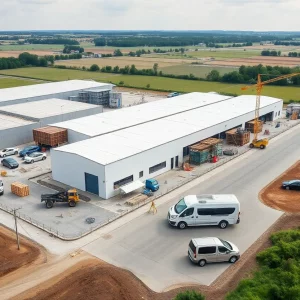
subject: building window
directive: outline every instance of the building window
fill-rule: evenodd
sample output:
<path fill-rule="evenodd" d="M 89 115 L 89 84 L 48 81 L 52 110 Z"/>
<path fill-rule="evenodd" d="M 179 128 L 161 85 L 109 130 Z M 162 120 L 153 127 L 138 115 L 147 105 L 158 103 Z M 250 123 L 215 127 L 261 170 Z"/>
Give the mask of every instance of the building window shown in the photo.
<path fill-rule="evenodd" d="M 119 180 L 115 182 L 114 183 L 114 188 L 115 190 L 124 185 L 133 181 L 133 175 L 132 175 L 130 176 L 129 176 L 120 180 Z"/>
<path fill-rule="evenodd" d="M 167 161 L 163 162 L 154 166 L 150 167 L 149 170 L 149 174 L 153 173 L 157 171 L 166 167 L 166 162 Z"/>
<path fill-rule="evenodd" d="M 280 110 L 278 113 L 278 116 L 280 116 Z"/>
<path fill-rule="evenodd" d="M 139 178 L 142 178 L 143 176 L 143 171 L 140 171 L 139 174 Z"/>

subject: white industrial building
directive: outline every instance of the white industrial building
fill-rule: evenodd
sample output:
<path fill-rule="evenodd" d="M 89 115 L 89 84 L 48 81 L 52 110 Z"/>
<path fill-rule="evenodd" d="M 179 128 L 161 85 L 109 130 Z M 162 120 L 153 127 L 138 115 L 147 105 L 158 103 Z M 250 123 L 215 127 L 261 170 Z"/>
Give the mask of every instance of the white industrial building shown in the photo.
<path fill-rule="evenodd" d="M 209 94 L 219 100 L 204 105 L 188 109 L 182 112 L 172 112 L 164 111 L 161 116 L 151 121 L 138 122 L 131 119 L 132 125 L 126 124 L 127 128 L 119 129 L 123 123 L 108 133 L 51 150 L 52 162 L 52 174 L 54 179 L 82 190 L 96 194 L 105 199 L 109 198 L 119 193 L 119 187 L 127 183 L 138 180 L 143 181 L 148 178 L 152 178 L 180 165 L 183 161 L 185 150 L 188 146 L 238 126 L 244 126 L 246 122 L 254 119 L 256 96 L 243 96 L 227 99 L 222 101 L 219 95 Z M 281 114 L 283 106 L 283 100 L 267 97 L 261 97 L 260 116 L 266 116 L 271 120 L 276 120 Z M 153 112 L 148 110 L 146 105 L 140 105 L 140 115 L 146 115 L 150 117 Z M 95 123 L 94 127 L 102 129 L 101 123 Z M 128 114 L 128 118 L 138 118 L 139 114 L 133 116 Z M 200 92 L 198 98 L 206 97 Z M 90 129 L 86 127 L 85 132 Z M 126 119 L 125 114 L 122 120 Z"/>
<path fill-rule="evenodd" d="M 233 97 L 224 96 L 216 94 L 202 93 L 190 93 L 171 98 L 167 98 L 160 100 L 117 110 L 74 120 L 52 124 L 53 126 L 68 129 L 68 133 L 69 143 L 73 143 L 112 132 L 127 128 L 176 114 L 189 111 L 200 107 L 227 100 Z"/>
<path fill-rule="evenodd" d="M 108 89 L 112 90 L 114 84 L 105 83 L 101 83 L 93 81 L 77 80 L 68 80 L 70 81 L 65 81 L 48 83 L 10 88 L 0 89 L 0 106 L 10 105 L 52 98 L 67 99 L 73 96 L 78 96 L 79 92 L 83 90 L 87 91 L 95 88 Z"/>
<path fill-rule="evenodd" d="M 74 119 L 101 113 L 104 107 L 85 103 L 75 102 L 69 100 L 55 99 L 49 99 L 47 100 L 42 100 L 33 102 L 17 104 L 5 106 L 0 106 L 0 148 L 10 147 L 34 141 L 33 140 L 33 129 L 43 127 L 55 122 Z"/>

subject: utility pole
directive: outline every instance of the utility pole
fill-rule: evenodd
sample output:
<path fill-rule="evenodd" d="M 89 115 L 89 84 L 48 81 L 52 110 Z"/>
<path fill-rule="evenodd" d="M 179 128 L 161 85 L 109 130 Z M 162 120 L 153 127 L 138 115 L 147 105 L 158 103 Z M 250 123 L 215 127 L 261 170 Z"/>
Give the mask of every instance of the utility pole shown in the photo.
<path fill-rule="evenodd" d="M 18 232 L 17 223 L 17 218 L 16 211 L 20 209 L 20 208 L 16 209 L 13 209 L 13 213 L 15 221 L 15 227 L 17 242 L 18 250 L 20 250 L 20 245 Z"/>

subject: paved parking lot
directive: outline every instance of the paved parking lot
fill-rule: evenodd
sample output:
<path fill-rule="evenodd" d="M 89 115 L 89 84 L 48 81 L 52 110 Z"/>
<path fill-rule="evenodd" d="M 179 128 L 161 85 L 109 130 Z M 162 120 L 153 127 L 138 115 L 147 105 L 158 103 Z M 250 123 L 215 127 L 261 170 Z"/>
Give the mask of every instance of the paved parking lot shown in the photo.
<path fill-rule="evenodd" d="M 195 283 L 209 285 L 231 264 L 225 263 L 208 265 L 203 268 L 198 267 L 190 262 L 187 256 L 187 247 L 191 238 L 209 236 L 215 236 L 234 242 L 243 254 L 283 213 L 265 206 L 258 200 L 258 194 L 261 189 L 300 158 L 300 149 L 299 128 L 295 128 L 279 139 L 271 142 L 266 150 L 253 150 L 252 154 L 234 164 L 232 168 L 220 173 L 173 199 L 169 202 L 159 207 L 156 215 L 145 214 L 122 227 L 108 233 L 104 236 L 82 248 L 92 254 L 110 263 L 130 270 L 150 287 L 156 291 L 161 291 L 175 284 Z M 166 217 L 169 207 L 177 202 L 180 197 L 189 194 L 203 194 L 205 193 L 234 193 L 241 202 L 241 223 L 222 230 L 217 227 L 205 227 L 191 228 L 181 231 L 168 225 Z"/>
<path fill-rule="evenodd" d="M 39 225 L 58 233 L 67 238 L 79 236 L 91 230 L 91 228 L 100 224 L 117 215 L 117 214 L 89 203 L 82 201 L 74 208 L 70 208 L 67 203 L 55 203 L 55 205 L 52 209 L 48 209 L 45 207 L 45 203 L 41 203 L 41 194 L 46 193 L 53 193 L 57 192 L 28 180 L 28 179 L 43 173 L 50 172 L 51 170 L 51 159 L 48 152 L 47 160 L 36 162 L 32 164 L 26 164 L 19 156 L 10 156 L 18 161 L 19 167 L 16 169 L 11 170 L 1 166 L 1 170 L 4 170 L 8 172 L 7 176 L 2 178 L 4 185 L 5 191 L 3 196 L 0 196 L 0 205 L 8 207 L 10 209 L 14 209 L 21 208 L 17 211 L 24 217 L 25 214 L 27 220 L 32 220 Z M 29 185 L 30 189 L 30 195 L 23 198 L 17 196 L 11 193 L 10 188 L 10 184 L 16 181 L 21 182 Z M 88 224 L 85 219 L 89 217 L 95 218 L 95 222 L 92 224 Z"/>

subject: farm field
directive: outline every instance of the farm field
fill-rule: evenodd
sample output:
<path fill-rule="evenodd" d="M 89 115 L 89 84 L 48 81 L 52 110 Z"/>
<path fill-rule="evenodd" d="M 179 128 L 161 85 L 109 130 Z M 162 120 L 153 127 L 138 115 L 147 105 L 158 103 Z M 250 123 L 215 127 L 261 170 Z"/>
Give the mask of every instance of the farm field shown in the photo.
<path fill-rule="evenodd" d="M 120 68 L 124 67 L 128 65 L 130 66 L 134 64 L 137 69 L 151 69 L 155 63 L 158 63 L 159 68 L 166 67 L 174 65 L 178 65 L 190 62 L 190 60 L 182 59 L 162 59 L 143 57 L 134 57 L 122 56 L 124 57 L 102 58 L 84 59 L 80 59 L 57 61 L 54 63 L 57 65 L 63 65 L 70 66 L 83 67 L 81 66 L 89 67 L 93 64 L 97 64 L 99 67 L 110 66 L 114 67 L 119 66 Z"/>
<path fill-rule="evenodd" d="M 28 50 L 26 50 L 22 51 L 0 51 L 0 58 L 15 57 L 17 58 L 20 54 L 26 51 Z M 29 50 L 28 51 L 29 53 L 34 54 L 40 56 L 50 55 L 54 55 L 54 52 L 49 50 Z"/>
<path fill-rule="evenodd" d="M 217 67 L 219 66 L 214 67 L 195 64 L 194 65 L 190 64 L 182 64 L 184 65 L 179 65 L 162 68 L 159 69 L 164 73 L 168 74 L 183 75 L 187 75 L 192 74 L 197 77 L 202 78 L 206 78 L 206 77 L 212 70 L 216 70 L 219 71 L 220 75 L 224 75 L 226 73 L 239 70 L 237 69 L 239 68 L 231 67 Z"/>
<path fill-rule="evenodd" d="M 0 73 L 15 76 L 20 76 L 46 80 L 53 81 L 57 81 L 75 79 L 91 79 L 104 82 L 111 82 L 118 85 L 123 80 L 124 85 L 137 88 L 146 88 L 147 84 L 151 84 L 149 89 L 159 89 L 168 91 L 191 92 L 218 92 L 231 93 L 240 95 L 245 93 L 240 90 L 243 85 L 235 84 L 228 84 L 216 82 L 197 81 L 176 79 L 160 77 L 148 76 L 117 75 L 97 72 L 90 72 L 74 70 L 67 70 L 51 68 L 20 68 L 22 69 L 2 70 Z M 300 87 L 264 86 L 263 95 L 280 98 L 286 101 L 292 100 L 300 100 Z M 246 94 L 250 94 L 254 95 L 256 92 L 254 88 L 247 90 Z"/>
<path fill-rule="evenodd" d="M 62 50 L 64 47 L 64 45 L 42 44 L 38 44 L 20 45 L 15 45 L 3 44 L 5 45 L 0 45 L 0 54 L 2 50 L 3 51 L 22 51 L 22 52 L 30 50 L 43 50 L 47 51 L 56 50 Z"/>
<path fill-rule="evenodd" d="M 186 53 L 189 55 L 195 57 L 203 58 L 203 57 L 224 58 L 245 58 L 260 55 L 260 51 L 246 50 L 247 51 L 241 50 L 242 49 L 237 50 L 233 48 L 217 49 L 212 48 L 211 50 L 205 50 L 193 51 Z"/>
<path fill-rule="evenodd" d="M 41 83 L 40 81 L 29 79 L 20 79 L 12 77 L 0 77 L 0 89 L 7 88 L 16 87 L 20 86 L 31 85 Z"/>
<path fill-rule="evenodd" d="M 236 66 L 238 67 L 242 65 L 253 66 L 260 64 L 274 66 L 278 66 L 295 67 L 300 66 L 300 56 L 299 58 L 287 57 L 272 57 L 258 56 L 254 56 L 256 57 L 246 58 L 239 58 L 224 60 L 209 61 L 205 63 L 209 65 L 228 66 Z"/>

